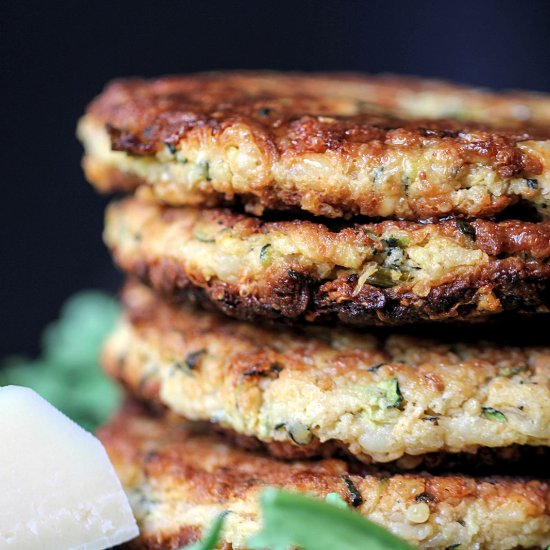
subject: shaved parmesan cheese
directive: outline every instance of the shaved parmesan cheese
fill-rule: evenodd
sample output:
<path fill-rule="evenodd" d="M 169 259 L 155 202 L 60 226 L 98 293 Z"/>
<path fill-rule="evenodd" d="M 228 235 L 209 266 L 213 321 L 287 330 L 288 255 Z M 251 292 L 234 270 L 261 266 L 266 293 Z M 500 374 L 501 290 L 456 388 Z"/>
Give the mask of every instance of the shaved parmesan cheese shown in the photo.
<path fill-rule="evenodd" d="M 0 387 L 0 549 L 33 550 L 63 550 L 68 549 L 97 550 L 111 547 L 136 537 L 138 529 L 127 499 L 105 451 L 99 441 L 68 418 L 30 389 L 14 386 Z"/>

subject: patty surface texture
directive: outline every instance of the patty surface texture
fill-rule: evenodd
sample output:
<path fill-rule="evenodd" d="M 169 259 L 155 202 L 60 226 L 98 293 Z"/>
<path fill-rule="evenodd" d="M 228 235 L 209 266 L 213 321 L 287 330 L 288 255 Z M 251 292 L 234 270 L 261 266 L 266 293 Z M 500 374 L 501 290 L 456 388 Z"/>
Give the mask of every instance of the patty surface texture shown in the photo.
<path fill-rule="evenodd" d="M 386 462 L 401 459 L 399 467 L 418 467 L 426 453 L 473 453 L 483 447 L 500 448 L 503 461 L 512 445 L 550 446 L 550 347 L 507 347 L 489 343 L 469 344 L 459 343 L 448 344 L 400 335 L 384 337 L 341 330 L 312 327 L 298 331 L 264 328 L 191 307 L 170 307 L 142 285 L 129 284 L 122 295 L 126 313 L 104 347 L 102 358 L 104 369 L 136 395 L 159 404 L 188 419 L 211 422 L 238 435 L 258 439 L 274 455 L 284 458 L 330 455 L 343 450 L 366 462 Z"/>
<path fill-rule="evenodd" d="M 214 305 L 228 315 L 242 319 L 282 319 L 298 322 L 337 322 L 357 326 L 406 324 L 420 321 L 473 320 L 504 312 L 547 312 L 550 301 L 550 221 L 537 223 L 510 220 L 501 222 L 452 220 L 425 224 L 401 221 L 389 221 L 367 224 L 340 224 L 336 227 L 304 220 L 270 222 L 224 209 L 174 208 L 157 206 L 131 197 L 108 207 L 104 237 L 119 267 L 151 285 L 161 294 L 176 300 L 189 297 Z"/>
<path fill-rule="evenodd" d="M 474 478 L 462 476 L 433 476 L 425 474 L 385 476 L 371 472 L 352 473 L 344 461 L 330 459 L 289 463 L 233 448 L 217 436 L 203 432 L 199 426 L 172 419 L 161 421 L 133 407 L 128 407 L 100 431 L 99 435 L 128 495 L 140 528 L 140 538 L 134 541 L 133 547 L 153 549 L 176 549 L 197 539 L 220 513 L 228 511 L 220 548 L 227 550 L 245 550 L 247 538 L 259 530 L 258 496 L 265 486 L 274 486 L 323 498 L 330 493 L 337 493 L 361 514 L 378 523 L 420 548 L 440 549 L 457 548 L 503 550 L 534 547 L 545 548 L 550 542 L 550 488 L 547 482 L 517 478 Z"/>
<path fill-rule="evenodd" d="M 453 216 L 466 218 L 491 216 L 520 201 L 535 206 L 543 217 L 550 207 L 550 96 L 521 93 L 498 94 L 437 82 L 385 76 L 261 74 L 247 73 L 213 73 L 149 80 L 123 80 L 112 83 L 89 107 L 77 130 L 85 148 L 84 168 L 89 180 L 104 192 L 140 188 L 141 195 L 167 204 L 216 206 L 237 199 L 251 212 L 260 215 L 264 209 L 299 209 L 328 217 L 360 215 L 420 220 Z"/>

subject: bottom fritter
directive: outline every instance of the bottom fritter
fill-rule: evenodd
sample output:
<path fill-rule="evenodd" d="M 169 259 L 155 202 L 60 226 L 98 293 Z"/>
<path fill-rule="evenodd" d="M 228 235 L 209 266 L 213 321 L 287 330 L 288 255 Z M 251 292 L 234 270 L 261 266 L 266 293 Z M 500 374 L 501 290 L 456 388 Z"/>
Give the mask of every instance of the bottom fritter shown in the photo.
<path fill-rule="evenodd" d="M 550 543 L 550 487 L 547 482 L 517 478 L 474 478 L 462 476 L 433 476 L 425 474 L 387 476 L 365 469 L 360 475 L 351 472 L 346 462 L 334 459 L 312 461 L 282 462 L 264 455 L 235 449 L 217 436 L 206 432 L 204 427 L 181 420 L 156 418 L 131 402 L 109 424 L 100 430 L 99 434 L 128 494 L 142 534 L 132 545 L 137 548 L 174 549 L 197 540 L 219 513 L 229 511 L 222 536 L 222 547 L 229 550 L 245 549 L 247 539 L 259 529 L 258 495 L 264 487 L 273 486 L 324 497 L 329 493 L 337 493 L 360 513 L 421 548 L 439 549 L 458 548 L 503 550 L 517 548 L 546 548 Z"/>

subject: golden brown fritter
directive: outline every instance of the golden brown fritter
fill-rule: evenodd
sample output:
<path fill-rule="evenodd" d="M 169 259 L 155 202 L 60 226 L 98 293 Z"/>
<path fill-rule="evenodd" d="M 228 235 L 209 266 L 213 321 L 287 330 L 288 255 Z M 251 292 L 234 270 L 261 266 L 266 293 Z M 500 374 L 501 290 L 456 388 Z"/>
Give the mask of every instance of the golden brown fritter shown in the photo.
<path fill-rule="evenodd" d="M 418 455 L 437 452 L 472 453 L 483 447 L 501 448 L 513 445 L 550 446 L 550 348 L 516 348 L 485 344 L 445 344 L 404 336 L 379 337 L 347 331 L 312 327 L 298 332 L 285 329 L 273 330 L 232 320 L 218 314 L 189 307 L 174 308 L 160 301 L 149 289 L 136 284 L 127 286 L 122 296 L 126 314 L 104 347 L 102 359 L 105 370 L 139 396 L 152 400 L 189 419 L 213 422 L 240 435 L 256 438 L 267 445 L 270 452 L 284 458 L 329 455 L 342 448 L 366 462 L 387 462 L 406 457 L 399 465 L 416 467 L 421 461 Z"/>
<path fill-rule="evenodd" d="M 541 95 L 495 93 L 429 81 L 384 76 L 368 77 L 349 75 L 300 75 L 268 73 L 212 73 L 150 80 L 125 80 L 113 82 L 89 107 L 79 126 L 79 135 L 85 147 L 84 169 L 91 182 L 104 192 L 139 187 L 141 194 L 171 205 L 218 205 L 238 198 L 252 213 L 261 214 L 264 209 L 299 209 L 329 217 L 358 215 L 412 219 L 491 216 L 520 201 L 535 205 L 544 216 L 550 204 L 550 97 Z"/>
<path fill-rule="evenodd" d="M 547 312 L 550 301 L 549 285 L 550 275 L 550 222 L 533 223 L 516 221 L 449 221 L 429 224 L 389 221 L 372 224 L 356 224 L 338 229 L 307 221 L 269 222 L 227 210 L 188 208 L 165 208 L 131 198 L 109 206 L 106 219 L 105 239 L 118 265 L 125 271 L 146 281 L 162 294 L 174 299 L 193 294 L 196 298 L 213 304 L 230 316 L 248 320 L 263 318 L 315 322 L 337 321 L 356 326 L 379 324 L 395 325 L 420 321 L 450 320 L 471 320 L 505 311 Z"/>
<path fill-rule="evenodd" d="M 545 548 L 550 542 L 550 488 L 547 482 L 517 478 L 474 478 L 462 476 L 432 476 L 427 474 L 383 476 L 374 472 L 352 473 L 344 461 L 331 459 L 288 463 L 264 456 L 235 449 L 217 436 L 206 433 L 199 426 L 178 420 L 154 418 L 134 407 L 128 407 L 98 433 L 130 499 L 140 530 L 140 537 L 131 546 L 152 549 L 176 549 L 197 539 L 219 513 L 230 510 L 222 536 L 224 550 L 245 550 L 247 538 L 259 529 L 258 495 L 265 486 L 273 486 L 323 497 L 332 492 L 337 493 L 350 504 L 354 502 L 359 513 L 380 524 L 420 548 L 445 549 L 454 547 L 499 550 L 536 547 Z"/>

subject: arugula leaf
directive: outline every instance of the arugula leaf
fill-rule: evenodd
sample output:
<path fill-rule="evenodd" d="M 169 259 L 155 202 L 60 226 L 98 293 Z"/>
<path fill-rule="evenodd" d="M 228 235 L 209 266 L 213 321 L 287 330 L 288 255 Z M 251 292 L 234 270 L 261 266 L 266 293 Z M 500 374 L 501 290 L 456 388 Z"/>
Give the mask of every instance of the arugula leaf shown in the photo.
<path fill-rule="evenodd" d="M 304 550 L 365 550 L 414 550 L 413 546 L 395 536 L 384 528 L 352 511 L 338 493 L 329 493 L 324 501 L 299 494 L 270 487 L 263 491 L 260 498 L 263 521 L 262 531 L 247 541 L 247 547 L 251 550 L 289 550 L 289 548 L 299 547 Z M 202 541 L 186 547 L 180 550 L 214 550 L 218 544 L 226 513 L 218 517 Z"/>
<path fill-rule="evenodd" d="M 344 509 L 348 508 L 348 505 L 340 495 L 339 493 L 331 492 L 325 497 L 325 502 L 334 506 Z"/>
<path fill-rule="evenodd" d="M 221 533 L 227 512 L 224 512 L 218 516 L 206 535 L 205 535 L 201 541 L 185 547 L 180 550 L 215 550 L 218 541 Z"/>
<path fill-rule="evenodd" d="M 382 527 L 370 521 L 349 509 L 344 509 L 310 497 L 273 488 L 266 488 L 260 498 L 263 521 L 262 531 L 248 540 L 248 547 L 252 550 L 268 549 L 275 550 L 288 550 L 288 548 L 297 546 L 306 550 L 365 550 L 413 550 L 412 546 L 398 538 Z"/>
<path fill-rule="evenodd" d="M 42 354 L 35 360 L 22 357 L 14 357 L 3 360 L 0 366 L 0 385 L 18 385 L 30 387 L 68 416 L 88 430 L 92 430 L 105 421 L 116 409 L 120 402 L 120 389 L 104 375 L 98 367 L 101 344 L 114 324 L 120 310 L 115 298 L 99 291 L 82 291 L 69 299 L 63 307 L 59 319 L 45 328 L 42 338 Z"/>

